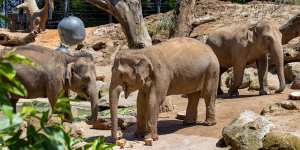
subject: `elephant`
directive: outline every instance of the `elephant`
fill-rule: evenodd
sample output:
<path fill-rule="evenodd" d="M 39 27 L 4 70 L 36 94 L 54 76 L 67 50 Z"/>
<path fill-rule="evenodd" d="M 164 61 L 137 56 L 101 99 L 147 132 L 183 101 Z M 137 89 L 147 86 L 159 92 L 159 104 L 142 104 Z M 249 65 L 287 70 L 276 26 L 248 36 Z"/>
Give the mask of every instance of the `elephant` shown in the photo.
<path fill-rule="evenodd" d="M 227 27 L 223 27 L 215 31 L 209 35 L 206 42 L 213 50 L 218 58 L 221 67 L 220 70 L 220 75 L 228 69 L 228 68 L 233 67 L 234 80 L 231 81 L 233 82 L 227 93 L 231 96 L 238 96 L 239 94 L 238 89 L 242 83 L 244 71 L 246 65 L 251 63 L 256 62 L 258 73 L 260 88 L 259 94 L 264 95 L 268 94 L 267 89 L 268 60 L 269 53 L 271 57 L 274 62 L 275 62 L 277 74 L 279 79 L 280 85 L 279 89 L 276 90 L 276 94 L 282 92 L 285 88 L 285 83 L 283 58 L 282 37 L 281 33 L 278 26 L 274 23 L 270 21 L 260 21 L 255 24 L 233 25 Z M 218 93 L 223 94 L 219 83 Z"/>
<path fill-rule="evenodd" d="M 216 56 L 210 47 L 194 39 L 188 38 L 174 38 L 156 45 L 137 50 L 123 50 L 118 52 L 115 57 L 112 69 L 112 74 L 109 92 L 109 97 L 112 125 L 112 136 L 115 141 L 117 138 L 117 108 L 120 92 L 123 91 L 126 99 L 132 92 L 138 90 L 137 103 L 137 128 L 135 135 L 139 137 L 143 136 L 147 139 L 158 140 L 157 129 L 157 123 L 159 111 L 159 106 L 164 102 L 166 95 L 174 95 L 185 94 L 188 98 L 188 105 L 186 111 L 186 119 L 182 122 L 186 125 L 195 124 L 197 120 L 197 109 L 199 100 L 201 97 L 205 99 L 206 109 L 206 120 L 202 123 L 205 125 L 216 125 L 215 112 L 215 102 L 217 94 L 217 90 L 219 77 L 219 63 Z"/>
<path fill-rule="evenodd" d="M 91 120 L 97 120 L 97 107 L 98 95 L 96 89 L 96 73 L 93 58 L 90 54 L 81 52 L 71 55 L 67 54 L 44 47 L 35 45 L 27 45 L 25 46 L 21 46 L 16 48 L 14 52 L 18 54 L 22 55 L 28 58 L 32 61 L 34 65 L 22 64 L 14 64 L 13 66 L 16 71 L 16 79 L 20 81 L 24 86 L 27 91 L 27 96 L 23 97 L 12 95 L 10 96 L 10 100 L 14 110 L 16 113 L 16 105 L 20 97 L 21 98 L 32 98 L 47 97 L 53 109 L 60 94 L 64 91 L 68 91 L 69 89 L 82 95 L 84 95 L 90 100 L 91 104 Z"/>

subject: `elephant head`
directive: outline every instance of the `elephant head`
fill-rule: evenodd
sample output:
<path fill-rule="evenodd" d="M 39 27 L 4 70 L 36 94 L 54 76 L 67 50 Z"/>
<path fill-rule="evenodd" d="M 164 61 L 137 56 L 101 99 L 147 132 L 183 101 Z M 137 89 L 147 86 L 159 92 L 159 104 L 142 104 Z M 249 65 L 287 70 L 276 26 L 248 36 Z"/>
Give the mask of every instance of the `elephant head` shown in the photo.
<path fill-rule="evenodd" d="M 120 51 L 116 56 L 112 69 L 112 74 L 109 92 L 109 99 L 111 111 L 112 127 L 112 135 L 115 140 L 117 137 L 117 130 L 118 126 L 117 121 L 117 108 L 120 93 L 123 89 L 126 99 L 129 95 L 129 94 L 137 90 L 141 89 L 150 84 L 152 72 L 153 72 L 153 66 L 151 62 L 145 55 L 140 53 L 136 51 L 129 52 L 128 50 Z"/>
<path fill-rule="evenodd" d="M 94 62 L 92 56 L 86 53 L 78 53 L 71 57 L 70 61 L 68 61 L 66 69 L 65 78 L 65 82 L 67 87 L 75 92 L 79 93 L 81 95 L 85 96 L 85 98 L 90 100 L 91 104 L 91 108 L 92 114 L 91 119 L 96 121 L 97 117 L 97 106 L 98 96 L 96 88 L 96 74 Z"/>
<path fill-rule="evenodd" d="M 276 66 L 276 69 L 278 77 L 280 84 L 280 88 L 275 92 L 278 93 L 282 92 L 285 88 L 284 66 L 284 58 L 282 44 L 282 35 L 279 29 L 276 25 L 270 25 L 270 23 L 266 22 L 260 22 L 255 26 L 251 29 L 249 29 L 253 31 L 253 40 L 257 45 L 261 45 L 263 49 L 267 50 L 270 54 L 272 60 Z"/>

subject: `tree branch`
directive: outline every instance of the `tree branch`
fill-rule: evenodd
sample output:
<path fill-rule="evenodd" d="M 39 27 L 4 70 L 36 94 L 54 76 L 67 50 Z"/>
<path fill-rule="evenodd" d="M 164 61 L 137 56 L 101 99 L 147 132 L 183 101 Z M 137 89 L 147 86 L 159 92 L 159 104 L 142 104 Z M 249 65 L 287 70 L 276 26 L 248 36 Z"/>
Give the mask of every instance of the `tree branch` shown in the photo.
<path fill-rule="evenodd" d="M 31 43 L 35 41 L 35 37 L 37 36 L 37 32 L 34 31 L 30 33 L 25 36 L 21 37 L 17 37 L 2 33 L 0 35 L 0 45 L 12 47 L 14 46 L 18 46 L 25 45 Z"/>
<path fill-rule="evenodd" d="M 101 9 L 111 14 L 112 15 L 113 15 L 113 11 L 111 5 L 112 5 L 110 1 L 108 0 L 84 0 L 87 2 L 99 8 L 100 9 Z"/>

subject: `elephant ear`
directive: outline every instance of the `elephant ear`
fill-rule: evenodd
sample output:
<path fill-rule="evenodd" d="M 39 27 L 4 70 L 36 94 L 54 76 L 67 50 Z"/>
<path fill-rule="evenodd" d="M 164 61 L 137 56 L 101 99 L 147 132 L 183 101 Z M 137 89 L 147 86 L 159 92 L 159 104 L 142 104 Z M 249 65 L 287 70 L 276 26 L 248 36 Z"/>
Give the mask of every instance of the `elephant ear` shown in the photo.
<path fill-rule="evenodd" d="M 153 72 L 153 66 L 151 62 L 148 58 L 144 57 L 142 58 L 141 58 L 137 64 L 136 63 L 134 69 L 137 76 L 137 79 L 141 81 L 144 85 L 148 78 Z"/>
<path fill-rule="evenodd" d="M 72 73 L 72 69 L 74 65 L 74 63 L 71 63 L 67 64 L 65 75 L 65 84 L 67 87 L 71 87 Z"/>

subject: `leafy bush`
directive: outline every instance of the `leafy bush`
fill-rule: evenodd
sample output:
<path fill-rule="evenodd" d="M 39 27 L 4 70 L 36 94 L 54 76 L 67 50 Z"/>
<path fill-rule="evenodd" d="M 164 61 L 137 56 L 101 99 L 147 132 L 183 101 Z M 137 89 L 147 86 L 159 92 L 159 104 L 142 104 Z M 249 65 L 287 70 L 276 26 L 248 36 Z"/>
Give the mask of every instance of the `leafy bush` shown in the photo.
<path fill-rule="evenodd" d="M 175 28 L 175 19 L 173 15 L 169 16 L 165 16 L 161 17 L 159 21 L 153 26 L 155 27 L 148 27 L 150 34 L 153 35 L 160 34 L 161 32 L 168 31 L 166 32 L 170 31 L 170 30 Z"/>
<path fill-rule="evenodd" d="M 49 111 L 40 112 L 36 109 L 32 107 L 24 107 L 20 113 L 13 113 L 13 108 L 9 106 L 10 102 L 9 103 L 8 95 L 12 94 L 20 96 L 26 96 L 27 94 L 26 90 L 22 84 L 16 78 L 16 72 L 13 67 L 12 64 L 20 63 L 25 64 L 34 65 L 30 60 L 23 56 L 16 54 L 15 55 L 13 51 L 6 54 L 2 57 L 0 57 L 0 149 L 27 150 L 38 150 L 42 149 L 49 150 L 70 150 L 74 149 L 79 150 L 85 150 L 89 149 L 94 150 L 111 150 L 114 145 L 106 143 L 104 137 L 100 137 L 91 143 L 86 143 L 82 137 L 70 137 L 70 132 L 72 131 L 66 132 L 61 124 L 55 123 L 49 124 L 49 118 L 51 118 L 51 114 L 49 117 Z M 61 111 L 63 113 L 68 113 L 59 108 L 61 106 L 69 106 L 65 104 L 67 99 L 63 99 L 60 104 L 56 107 L 57 111 Z M 31 121 L 33 118 L 39 122 L 39 127 Z"/>

